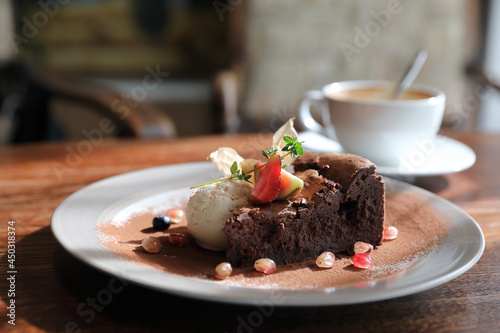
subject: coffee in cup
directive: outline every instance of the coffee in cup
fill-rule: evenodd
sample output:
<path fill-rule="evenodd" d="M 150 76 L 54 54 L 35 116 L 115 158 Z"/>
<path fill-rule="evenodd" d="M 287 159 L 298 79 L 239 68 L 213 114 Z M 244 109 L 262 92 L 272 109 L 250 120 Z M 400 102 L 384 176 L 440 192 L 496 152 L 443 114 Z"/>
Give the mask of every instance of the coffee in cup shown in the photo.
<path fill-rule="evenodd" d="M 350 100 L 391 100 L 392 98 L 393 90 L 382 86 L 376 87 L 353 89 L 349 89 L 332 92 L 328 97 L 335 99 Z M 406 90 L 398 96 L 397 100 L 411 100 L 426 99 L 432 97 L 433 95 L 419 91 L 413 90 Z"/>
<path fill-rule="evenodd" d="M 328 84 L 320 91 L 307 91 L 301 103 L 299 113 L 299 120 L 305 128 L 314 131 L 324 133 L 331 138 L 337 140 L 347 152 L 357 154 L 369 159 L 377 164 L 385 166 L 401 166 L 404 157 L 421 140 L 433 139 L 439 130 L 444 112 L 445 94 L 439 90 L 431 87 L 419 85 L 413 85 L 395 100 L 391 97 L 394 87 L 394 83 L 386 81 L 345 81 Z M 323 125 L 319 124 L 311 115 L 311 107 L 313 103 L 319 103 Z"/>

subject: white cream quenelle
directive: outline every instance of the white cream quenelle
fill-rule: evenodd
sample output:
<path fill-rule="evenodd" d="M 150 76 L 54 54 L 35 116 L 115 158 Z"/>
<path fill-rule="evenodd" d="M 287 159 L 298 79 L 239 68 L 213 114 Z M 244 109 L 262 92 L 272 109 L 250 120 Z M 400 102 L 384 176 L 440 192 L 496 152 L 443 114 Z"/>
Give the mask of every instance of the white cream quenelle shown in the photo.
<path fill-rule="evenodd" d="M 243 206 L 249 204 L 249 197 L 253 187 L 249 182 L 233 179 L 229 180 L 225 180 L 204 186 L 197 189 L 192 193 L 187 204 L 186 212 L 187 224 L 189 231 L 199 245 L 209 250 L 222 251 L 227 248 L 227 238 L 221 229 L 225 224 L 228 218 L 233 216 L 232 210 Z"/>

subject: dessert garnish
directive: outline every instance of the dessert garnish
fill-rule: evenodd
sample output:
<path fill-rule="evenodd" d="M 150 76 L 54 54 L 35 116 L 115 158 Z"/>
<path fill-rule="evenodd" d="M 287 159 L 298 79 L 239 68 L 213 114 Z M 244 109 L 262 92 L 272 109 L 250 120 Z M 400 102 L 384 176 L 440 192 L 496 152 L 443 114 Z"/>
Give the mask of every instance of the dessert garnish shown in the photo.
<path fill-rule="evenodd" d="M 153 228 L 156 230 L 161 230 L 159 231 L 167 230 L 171 225 L 171 221 L 170 217 L 163 215 L 159 215 L 155 217 L 154 217 L 152 222 L 153 224 Z"/>
<path fill-rule="evenodd" d="M 256 260 L 254 264 L 254 268 L 259 272 L 266 274 L 266 275 L 274 273 L 276 266 L 275 262 L 271 259 L 267 258 L 263 258 Z"/>
<path fill-rule="evenodd" d="M 142 242 L 141 244 L 145 251 L 149 253 L 157 253 L 159 252 L 161 247 L 161 243 L 159 239 L 155 237 L 146 237 Z"/>
<path fill-rule="evenodd" d="M 321 254 L 320 254 L 316 260 L 316 265 L 321 268 L 332 268 L 335 262 L 335 258 L 334 254 L 328 251 L 326 251 Z"/>
<path fill-rule="evenodd" d="M 353 259 L 353 263 L 355 267 L 362 269 L 367 269 L 371 266 L 372 260 L 369 254 L 367 253 L 358 253 L 354 255 Z"/>
<path fill-rule="evenodd" d="M 397 238 L 398 234 L 398 229 L 394 226 L 390 225 L 386 225 L 384 228 L 383 235 L 383 240 L 385 241 L 389 240 L 393 240 Z"/>
<path fill-rule="evenodd" d="M 287 178 L 298 178 L 284 170 L 288 165 L 284 161 L 293 161 L 297 156 L 302 156 L 304 152 L 301 146 L 303 142 L 298 142 L 296 137 L 284 136 L 285 145 L 281 149 L 282 152 L 286 152 L 282 157 L 278 150 L 273 146 L 268 150 L 262 150 L 262 155 L 268 159 L 267 163 L 252 159 L 243 159 L 239 157 L 238 153 L 231 148 L 226 147 L 220 148 L 215 152 L 210 155 L 212 160 L 219 170 L 226 167 L 225 161 L 230 155 L 234 155 L 234 160 L 229 168 L 230 176 L 190 187 L 192 189 L 222 181 L 236 179 L 246 181 L 253 184 L 256 184 L 261 173 L 265 168 L 271 164 L 275 174 L 273 181 L 283 175 Z M 271 170 L 263 174 L 273 173 Z M 276 172 L 280 169 L 280 173 Z M 253 181 L 249 180 L 253 177 Z M 292 183 L 287 181 L 287 184 Z M 289 189 L 284 189 L 283 192 Z"/>
<path fill-rule="evenodd" d="M 199 245 L 209 250 L 220 251 L 226 250 L 227 246 L 227 238 L 222 229 L 228 219 L 233 215 L 232 211 L 245 205 L 250 203 L 250 196 L 253 186 L 248 182 L 236 179 L 226 179 L 223 181 L 212 183 L 196 189 L 191 195 L 186 208 L 187 226 L 190 233 Z"/>
<path fill-rule="evenodd" d="M 262 150 L 262 155 L 269 160 L 265 163 L 261 161 L 253 159 L 243 159 L 234 149 L 227 147 L 222 147 L 210 154 L 210 158 L 215 165 L 223 174 L 224 178 L 219 179 L 198 185 L 192 186 L 191 189 L 197 188 L 227 180 L 240 180 L 245 181 L 257 186 L 258 180 L 262 174 L 265 177 L 260 181 L 261 185 L 253 192 L 253 198 L 252 203 L 265 203 L 270 202 L 276 199 L 280 200 L 291 197 L 299 193 L 303 186 L 302 180 L 294 176 L 285 170 L 295 158 L 304 154 L 302 143 L 297 140 L 297 133 L 293 127 L 293 117 L 275 133 L 273 137 L 273 145 L 267 150 Z M 270 184 L 265 184 L 270 181 Z"/>
<path fill-rule="evenodd" d="M 371 244 L 359 241 L 354 244 L 354 253 L 365 253 L 373 251 L 374 247 Z"/>
<path fill-rule="evenodd" d="M 168 216 L 169 217 L 172 223 L 181 223 L 185 215 L 184 210 L 180 208 L 172 208 L 168 210 L 167 209 L 166 216 Z"/>
<path fill-rule="evenodd" d="M 217 279 L 222 280 L 226 279 L 232 272 L 232 267 L 230 263 L 226 262 L 222 262 L 216 266 L 215 271 L 214 277 Z"/>
<path fill-rule="evenodd" d="M 181 233 L 170 233 L 168 239 L 169 243 L 174 246 L 178 247 L 182 247 L 186 245 L 187 243 L 187 238 L 185 234 Z"/>
<path fill-rule="evenodd" d="M 267 164 L 260 170 L 258 179 L 257 179 L 254 187 L 251 192 L 250 199 L 251 202 L 257 204 L 261 204 L 270 202 L 277 198 L 280 191 L 281 185 L 281 176 L 282 164 L 281 157 L 277 153 L 273 153 L 269 158 Z"/>

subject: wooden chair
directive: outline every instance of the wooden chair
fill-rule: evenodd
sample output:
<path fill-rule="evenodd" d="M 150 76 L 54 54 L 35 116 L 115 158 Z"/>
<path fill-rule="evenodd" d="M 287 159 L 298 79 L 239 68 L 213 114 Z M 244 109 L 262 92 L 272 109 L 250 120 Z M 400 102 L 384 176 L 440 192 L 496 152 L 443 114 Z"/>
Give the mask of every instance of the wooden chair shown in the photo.
<path fill-rule="evenodd" d="M 118 135 L 124 137 L 147 138 L 172 138 L 176 136 L 176 130 L 173 122 L 156 107 L 143 102 L 139 103 L 123 96 L 116 92 L 91 85 L 78 79 L 47 73 L 32 71 L 20 62 L 9 62 L 0 66 L 0 94 L 0 102 L 10 96 L 18 96 L 20 101 L 14 119 L 15 123 L 12 135 L 11 142 L 15 143 L 24 142 L 41 141 L 55 138 L 51 134 L 51 122 L 48 102 L 57 99 L 83 106 L 91 110 L 102 118 L 108 118 L 118 130 Z"/>

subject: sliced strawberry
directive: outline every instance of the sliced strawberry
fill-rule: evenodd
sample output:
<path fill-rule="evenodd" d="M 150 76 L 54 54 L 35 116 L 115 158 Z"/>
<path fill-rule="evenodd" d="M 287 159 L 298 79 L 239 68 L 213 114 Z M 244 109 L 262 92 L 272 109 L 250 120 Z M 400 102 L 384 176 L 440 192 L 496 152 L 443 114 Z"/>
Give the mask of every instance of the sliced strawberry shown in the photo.
<path fill-rule="evenodd" d="M 261 168 L 258 179 L 251 193 L 250 198 L 250 202 L 257 204 L 261 204 L 270 202 L 276 199 L 280 191 L 281 183 L 281 160 L 280 156 L 275 153 L 269 159 L 265 167 Z"/>

